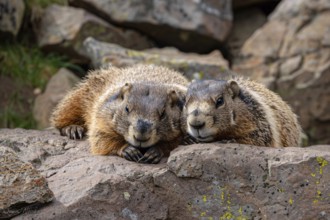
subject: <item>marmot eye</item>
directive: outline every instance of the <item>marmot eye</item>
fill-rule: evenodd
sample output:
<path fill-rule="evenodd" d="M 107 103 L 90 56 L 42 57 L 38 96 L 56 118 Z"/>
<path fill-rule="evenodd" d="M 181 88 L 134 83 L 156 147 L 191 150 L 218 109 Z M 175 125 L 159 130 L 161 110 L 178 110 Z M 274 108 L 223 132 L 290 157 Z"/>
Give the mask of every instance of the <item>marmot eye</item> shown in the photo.
<path fill-rule="evenodd" d="M 219 97 L 216 102 L 216 107 L 218 108 L 220 106 L 224 104 L 224 100 L 223 97 Z"/>
<path fill-rule="evenodd" d="M 128 114 L 129 113 L 129 109 L 126 105 L 125 110 Z"/>

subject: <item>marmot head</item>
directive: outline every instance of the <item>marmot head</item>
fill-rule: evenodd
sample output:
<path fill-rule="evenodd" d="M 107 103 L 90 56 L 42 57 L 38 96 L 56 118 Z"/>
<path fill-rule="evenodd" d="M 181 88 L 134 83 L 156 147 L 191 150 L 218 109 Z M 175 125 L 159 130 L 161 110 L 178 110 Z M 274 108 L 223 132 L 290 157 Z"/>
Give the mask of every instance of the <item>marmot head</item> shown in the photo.
<path fill-rule="evenodd" d="M 187 90 L 186 101 L 183 112 L 185 122 L 186 122 L 184 130 L 199 141 L 204 142 L 214 141 L 221 133 L 235 124 L 235 114 L 234 110 L 240 89 L 238 85 L 235 81 L 224 81 L 207 80 L 203 81 L 198 81 L 191 83 Z"/>
<path fill-rule="evenodd" d="M 185 94 L 184 87 L 178 87 L 163 85 L 156 85 L 145 83 L 126 83 L 113 95 L 105 100 L 101 108 L 100 114 L 105 124 L 109 124 L 115 132 L 124 137 L 127 142 L 136 147 L 146 148 L 156 144 L 159 141 L 171 141 L 180 136 L 181 130 L 180 119 L 184 102 L 184 98 Z"/>

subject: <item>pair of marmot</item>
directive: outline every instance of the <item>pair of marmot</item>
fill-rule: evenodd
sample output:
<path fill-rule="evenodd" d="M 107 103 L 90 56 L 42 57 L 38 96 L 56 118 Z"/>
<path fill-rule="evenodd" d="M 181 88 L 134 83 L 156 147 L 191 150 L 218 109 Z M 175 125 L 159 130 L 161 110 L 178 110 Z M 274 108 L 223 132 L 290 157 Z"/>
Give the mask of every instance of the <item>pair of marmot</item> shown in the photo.
<path fill-rule="evenodd" d="M 240 78 L 227 81 L 208 80 L 191 83 L 188 88 L 189 81 L 179 73 L 164 67 L 159 67 L 151 65 L 139 65 L 122 69 L 113 67 L 94 71 L 89 73 L 87 78 L 81 83 L 62 100 L 54 111 L 51 119 L 53 126 L 59 129 L 62 135 L 66 135 L 72 139 L 81 139 L 87 131 L 93 154 L 101 155 L 116 154 L 129 160 L 144 163 L 158 163 L 163 155 L 168 155 L 170 151 L 182 143 L 183 137 L 186 132 L 199 142 L 222 141 L 273 147 L 299 146 L 300 137 L 300 128 L 296 116 L 281 98 L 260 84 Z"/>

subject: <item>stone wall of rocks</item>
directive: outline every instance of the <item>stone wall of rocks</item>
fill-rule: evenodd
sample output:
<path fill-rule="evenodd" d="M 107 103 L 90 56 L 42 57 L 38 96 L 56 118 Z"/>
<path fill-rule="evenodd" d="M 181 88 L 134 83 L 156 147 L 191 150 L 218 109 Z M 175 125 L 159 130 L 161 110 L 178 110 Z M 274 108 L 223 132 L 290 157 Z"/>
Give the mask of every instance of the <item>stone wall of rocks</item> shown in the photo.
<path fill-rule="evenodd" d="M 0 218 L 21 214 L 14 218 L 18 220 L 27 219 L 43 220 L 58 219 L 196 219 L 330 219 L 330 190 L 329 186 L 330 176 L 330 146 L 316 146 L 305 148 L 287 148 L 281 149 L 232 144 L 202 144 L 180 147 L 173 151 L 168 159 L 156 165 L 137 164 L 115 156 L 90 156 L 88 141 L 74 141 L 60 136 L 55 130 L 39 131 L 16 129 L 1 129 L 0 134 L 0 160 L 3 165 L 5 159 L 6 166 L 0 166 Z M 31 189 L 31 183 L 36 185 Z M 37 207 L 30 206 L 38 203 Z"/>

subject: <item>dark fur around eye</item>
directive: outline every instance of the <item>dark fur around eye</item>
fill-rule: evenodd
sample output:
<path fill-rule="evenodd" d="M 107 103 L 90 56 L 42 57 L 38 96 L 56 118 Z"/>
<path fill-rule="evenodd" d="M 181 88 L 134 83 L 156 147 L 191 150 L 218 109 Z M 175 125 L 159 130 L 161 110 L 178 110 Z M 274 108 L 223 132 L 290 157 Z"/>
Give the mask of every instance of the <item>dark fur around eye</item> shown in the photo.
<path fill-rule="evenodd" d="M 166 116 L 165 109 L 161 112 L 160 117 L 161 120 L 165 118 Z"/>
<path fill-rule="evenodd" d="M 216 101 L 216 108 L 217 108 L 223 105 L 224 104 L 224 100 L 223 97 L 219 97 Z"/>

